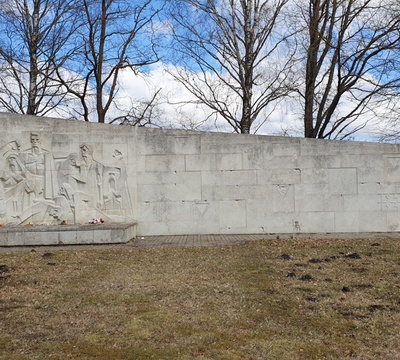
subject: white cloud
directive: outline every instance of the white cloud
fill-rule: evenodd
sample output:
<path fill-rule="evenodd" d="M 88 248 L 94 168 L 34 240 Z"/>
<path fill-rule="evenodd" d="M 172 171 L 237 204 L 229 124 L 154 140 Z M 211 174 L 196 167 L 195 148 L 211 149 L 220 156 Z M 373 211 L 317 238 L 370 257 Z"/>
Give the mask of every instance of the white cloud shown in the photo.
<path fill-rule="evenodd" d="M 127 114 L 131 108 L 140 106 L 141 102 L 150 101 L 156 90 L 161 89 L 157 105 L 157 122 L 163 126 L 167 126 L 179 128 L 229 132 L 233 131 L 226 121 L 220 117 L 211 116 L 211 111 L 207 106 L 200 104 L 186 88 L 172 77 L 164 68 L 164 64 L 159 63 L 150 67 L 147 73 L 139 75 L 128 69 L 124 69 L 120 74 L 119 91 L 109 114 L 111 118 Z M 257 131 L 257 134 L 297 136 L 302 136 L 302 110 L 299 98 L 292 97 L 281 101 L 273 107 L 269 105 L 260 116 L 259 122 L 253 126 L 253 131 Z M 381 116 L 387 112 L 387 107 L 383 103 L 374 107 L 374 114 L 370 113 L 356 121 L 355 125 L 362 124 L 366 119 L 371 120 L 370 124 L 364 129 L 355 135 L 355 140 L 375 140 L 374 135 L 376 123 L 374 119 L 376 114 Z M 55 111 L 50 112 L 47 116 L 64 117 L 71 117 L 71 110 L 79 109 L 79 102 L 72 98 L 68 107 L 60 107 Z M 348 112 L 354 104 L 348 99 L 343 99 L 338 110 L 338 114 Z M 94 115 L 95 105 L 93 101 L 91 109 Z M 70 76 L 75 78 L 77 74 L 71 72 Z M 368 86 L 364 84 L 364 89 Z"/>
<path fill-rule="evenodd" d="M 163 123 L 174 127 L 189 128 L 195 128 L 201 130 L 214 130 L 232 132 L 232 128 L 221 118 L 210 117 L 211 111 L 207 106 L 200 104 L 182 84 L 173 79 L 172 75 L 164 70 L 164 66 L 160 63 L 151 67 L 146 75 L 138 76 L 127 70 L 121 74 L 121 85 L 117 100 L 120 108 L 131 106 L 131 97 L 140 100 L 149 100 L 156 89 L 161 89 L 159 101 L 157 105 L 163 115 Z M 267 107 L 260 116 L 258 123 L 254 124 L 253 129 L 257 134 L 303 136 L 302 109 L 299 98 L 292 97 L 281 101 L 275 105 Z M 359 126 L 369 119 L 371 123 L 354 137 L 360 140 L 372 140 L 374 131 L 373 114 L 369 113 L 356 120 L 353 126 Z M 337 112 L 337 117 L 351 110 L 354 105 L 350 98 L 343 98 Z M 382 113 L 386 111 L 385 107 L 375 106 L 374 111 Z"/>

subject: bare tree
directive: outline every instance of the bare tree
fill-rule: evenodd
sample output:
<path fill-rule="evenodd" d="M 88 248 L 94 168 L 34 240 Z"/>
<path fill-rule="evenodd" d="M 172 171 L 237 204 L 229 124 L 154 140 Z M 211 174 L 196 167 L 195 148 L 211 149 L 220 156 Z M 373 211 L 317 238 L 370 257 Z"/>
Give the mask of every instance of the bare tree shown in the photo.
<path fill-rule="evenodd" d="M 155 51 L 153 39 L 154 34 L 151 30 L 151 26 L 154 19 L 161 10 L 162 6 L 156 8 L 151 5 L 155 2 L 151 0 L 130 1 L 126 0 L 83 0 L 79 9 L 81 25 L 77 31 L 73 42 L 70 46 L 70 56 L 63 66 L 73 71 L 67 74 L 59 70 L 58 78 L 71 95 L 79 100 L 80 108 L 74 108 L 75 117 L 82 118 L 86 121 L 111 122 L 113 118 L 107 116 L 119 89 L 119 78 L 122 70 L 131 69 L 136 75 L 143 68 L 157 61 L 158 57 Z"/>
<path fill-rule="evenodd" d="M 154 92 L 149 100 L 135 100 L 131 98 L 131 105 L 128 109 L 125 105 L 123 109 L 119 109 L 125 114 L 120 116 L 117 116 L 110 121 L 110 123 L 114 124 L 135 126 L 139 126 L 141 127 L 146 126 L 157 127 L 161 127 L 160 122 L 161 116 L 162 118 L 162 113 L 160 109 L 157 105 L 161 89 L 159 89 Z M 119 104 L 116 104 L 117 109 Z"/>
<path fill-rule="evenodd" d="M 35 115 L 45 115 L 56 108 L 65 95 L 65 91 L 57 84 L 50 80 L 55 72 L 54 65 L 61 61 L 63 54 L 63 47 L 73 32 L 75 24 L 73 12 L 74 0 L 67 1 L 61 0 L 0 0 L 0 27 L 2 34 L 0 42 L 0 67 L 2 76 L 0 78 L 0 104 L 5 111 Z"/>
<path fill-rule="evenodd" d="M 263 122 L 266 118 L 260 119 L 263 111 L 269 106 L 292 90 L 290 78 L 290 66 L 293 61 L 293 53 L 280 53 L 280 46 L 288 39 L 287 35 L 275 32 L 279 26 L 283 30 L 281 12 L 288 0 L 180 0 L 172 2 L 173 9 L 170 13 L 173 20 L 174 62 L 177 66 L 171 74 L 179 81 L 194 95 L 198 102 L 207 105 L 217 117 L 222 117 L 237 133 L 250 133 L 255 120 Z"/>
<path fill-rule="evenodd" d="M 297 37 L 304 45 L 304 88 L 299 88 L 304 102 L 304 136 L 314 138 L 331 138 L 342 139 L 350 136 L 364 127 L 370 118 L 376 116 L 375 107 L 384 105 L 399 85 L 399 62 L 398 54 L 400 38 L 400 8 L 397 0 L 309 0 L 308 2 L 298 1 L 294 9 L 294 18 L 297 25 L 304 24 Z M 301 40 L 301 34 L 306 36 Z"/>

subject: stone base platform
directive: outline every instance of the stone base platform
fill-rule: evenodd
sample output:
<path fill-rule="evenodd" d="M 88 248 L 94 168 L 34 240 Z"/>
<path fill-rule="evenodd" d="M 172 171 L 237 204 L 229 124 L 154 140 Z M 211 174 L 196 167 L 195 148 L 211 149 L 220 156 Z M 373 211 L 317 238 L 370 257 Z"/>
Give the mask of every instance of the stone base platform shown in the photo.
<path fill-rule="evenodd" d="M 0 246 L 27 246 L 50 245 L 79 245 L 102 244 L 110 244 L 125 243 L 136 237 L 136 223 L 130 223 L 126 224 L 96 224 L 74 225 L 57 225 L 51 226 L 47 225 L 29 226 L 6 226 L 0 228 Z"/>

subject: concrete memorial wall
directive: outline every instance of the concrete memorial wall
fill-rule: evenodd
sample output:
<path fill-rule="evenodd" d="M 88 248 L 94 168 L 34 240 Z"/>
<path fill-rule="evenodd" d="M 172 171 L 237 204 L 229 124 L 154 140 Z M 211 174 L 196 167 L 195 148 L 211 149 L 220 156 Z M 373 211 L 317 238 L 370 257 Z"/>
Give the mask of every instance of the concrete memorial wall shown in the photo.
<path fill-rule="evenodd" d="M 136 234 L 140 236 L 182 234 L 275 233 L 338 232 L 383 232 L 400 230 L 400 149 L 398 145 L 292 138 L 140 128 L 6 114 L 0 115 L 1 134 L 0 145 L 0 225 L 19 227 L 37 225 L 86 224 L 99 218 L 106 224 L 121 224 L 137 222 Z"/>

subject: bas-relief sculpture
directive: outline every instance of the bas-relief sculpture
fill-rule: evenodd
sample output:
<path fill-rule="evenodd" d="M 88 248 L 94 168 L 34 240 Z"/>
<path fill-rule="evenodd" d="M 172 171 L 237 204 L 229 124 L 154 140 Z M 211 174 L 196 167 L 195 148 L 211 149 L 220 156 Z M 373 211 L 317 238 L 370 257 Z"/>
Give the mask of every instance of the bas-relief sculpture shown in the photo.
<path fill-rule="evenodd" d="M 0 168 L 0 224 L 6 225 L 43 224 L 58 224 L 62 223 L 77 224 L 86 223 L 94 217 L 101 218 L 106 222 L 124 222 L 132 220 L 132 207 L 127 180 L 127 175 L 122 152 L 115 148 L 112 164 L 103 164 L 95 159 L 91 146 L 82 143 L 76 152 L 55 158 L 51 152 L 41 147 L 40 133 L 30 133 L 30 139 L 31 147 L 22 150 L 19 142 L 14 140 L 1 147 Z"/>

